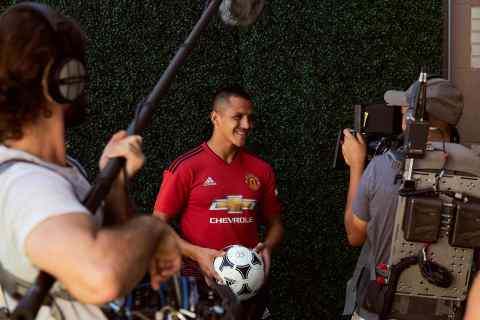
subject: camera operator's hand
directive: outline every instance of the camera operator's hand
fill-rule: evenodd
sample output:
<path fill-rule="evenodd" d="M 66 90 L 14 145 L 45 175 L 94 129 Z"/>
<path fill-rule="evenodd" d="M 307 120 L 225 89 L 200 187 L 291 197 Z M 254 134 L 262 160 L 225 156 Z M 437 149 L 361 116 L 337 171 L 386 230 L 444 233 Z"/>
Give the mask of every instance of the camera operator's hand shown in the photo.
<path fill-rule="evenodd" d="M 351 169 L 360 168 L 363 170 L 365 164 L 367 152 L 367 146 L 362 134 L 356 132 L 355 136 L 352 134 L 350 129 L 343 129 L 344 138 L 342 146 L 342 153 L 344 157 L 346 163 Z"/>

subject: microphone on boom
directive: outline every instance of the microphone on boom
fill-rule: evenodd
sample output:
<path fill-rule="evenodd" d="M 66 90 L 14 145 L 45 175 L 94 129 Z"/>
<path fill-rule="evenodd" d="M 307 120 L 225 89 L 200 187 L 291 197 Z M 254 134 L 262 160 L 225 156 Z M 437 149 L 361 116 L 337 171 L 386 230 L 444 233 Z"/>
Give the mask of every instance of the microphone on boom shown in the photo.
<path fill-rule="evenodd" d="M 220 15 L 223 21 L 227 24 L 233 26 L 248 26 L 254 23 L 258 17 L 261 13 L 265 4 L 265 0 L 224 0 L 221 4 L 219 8 Z"/>

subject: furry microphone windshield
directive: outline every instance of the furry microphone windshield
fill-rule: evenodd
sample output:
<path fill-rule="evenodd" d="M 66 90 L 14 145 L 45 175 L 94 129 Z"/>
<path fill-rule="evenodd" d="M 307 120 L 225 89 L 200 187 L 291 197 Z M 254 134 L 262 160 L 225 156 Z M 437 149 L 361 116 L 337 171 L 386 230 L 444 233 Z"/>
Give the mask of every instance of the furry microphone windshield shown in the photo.
<path fill-rule="evenodd" d="M 248 26 L 254 23 L 262 11 L 266 0 L 224 0 L 221 4 L 219 9 L 222 20 L 227 24 L 233 26 Z"/>

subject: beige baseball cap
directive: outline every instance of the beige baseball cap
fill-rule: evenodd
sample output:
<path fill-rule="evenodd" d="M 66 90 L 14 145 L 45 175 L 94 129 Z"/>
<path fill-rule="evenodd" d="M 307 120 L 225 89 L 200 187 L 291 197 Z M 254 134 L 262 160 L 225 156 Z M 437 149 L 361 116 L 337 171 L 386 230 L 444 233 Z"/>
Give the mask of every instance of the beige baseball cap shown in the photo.
<path fill-rule="evenodd" d="M 427 104 L 426 108 L 427 113 L 442 121 L 444 121 L 452 125 L 456 125 L 460 119 L 463 109 L 463 98 L 461 92 L 448 80 L 440 78 L 435 78 L 427 81 Z M 405 91 L 388 90 L 384 95 L 384 99 L 387 105 L 396 106 L 408 106 L 408 101 L 413 89 L 413 84 Z"/>

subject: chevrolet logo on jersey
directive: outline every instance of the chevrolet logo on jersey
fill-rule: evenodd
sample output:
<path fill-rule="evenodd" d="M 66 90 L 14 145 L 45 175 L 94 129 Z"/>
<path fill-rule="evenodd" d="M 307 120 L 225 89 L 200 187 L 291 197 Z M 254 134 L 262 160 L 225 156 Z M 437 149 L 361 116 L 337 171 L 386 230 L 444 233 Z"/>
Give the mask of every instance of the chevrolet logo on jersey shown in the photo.
<path fill-rule="evenodd" d="M 213 201 L 210 207 L 210 210 L 217 211 L 226 211 L 230 214 L 238 214 L 243 213 L 244 210 L 254 210 L 256 205 L 256 199 L 245 199 L 240 195 L 235 195 L 233 196 L 228 196 L 224 199 L 218 199 Z"/>

